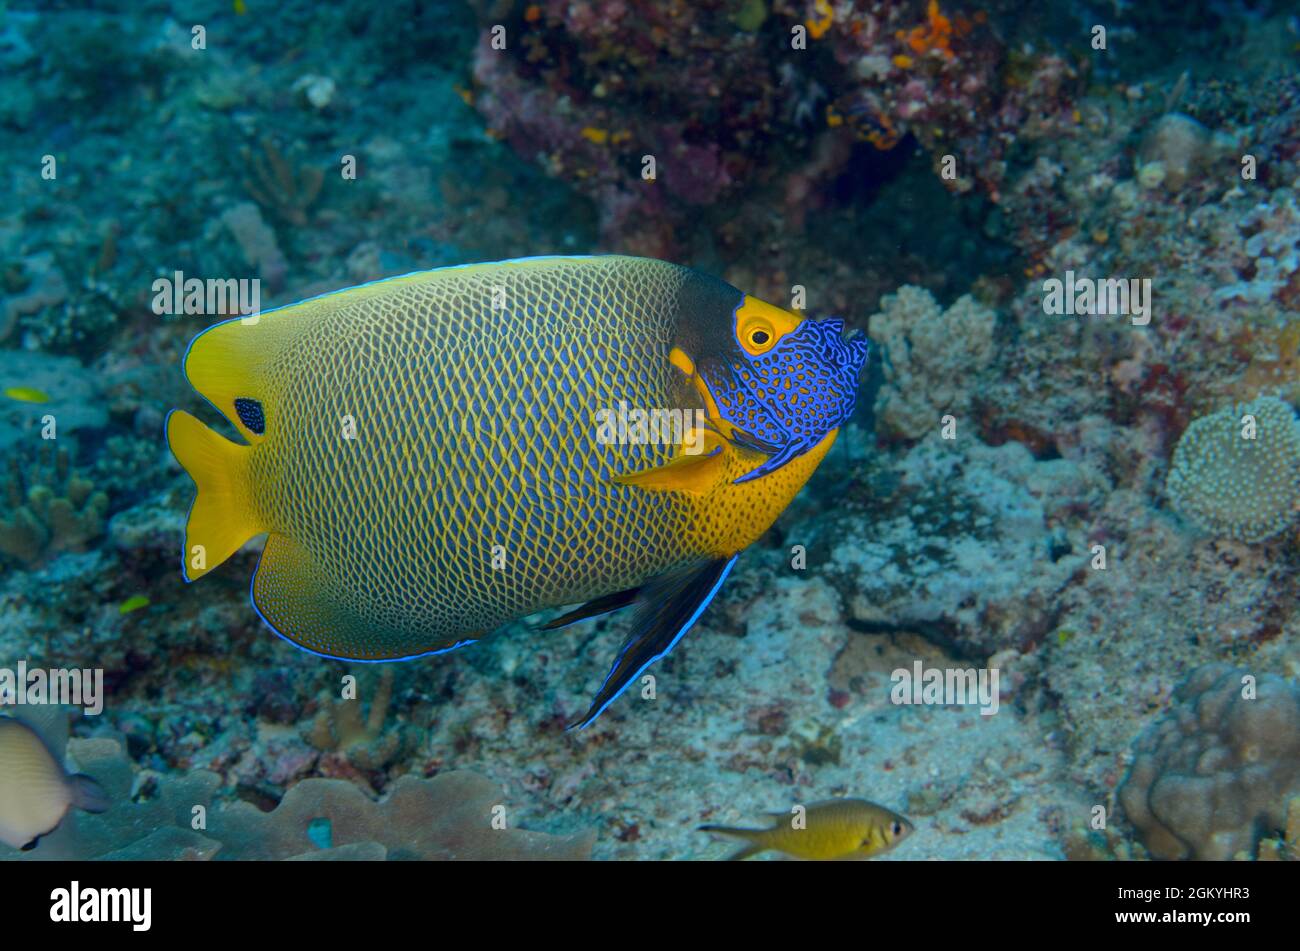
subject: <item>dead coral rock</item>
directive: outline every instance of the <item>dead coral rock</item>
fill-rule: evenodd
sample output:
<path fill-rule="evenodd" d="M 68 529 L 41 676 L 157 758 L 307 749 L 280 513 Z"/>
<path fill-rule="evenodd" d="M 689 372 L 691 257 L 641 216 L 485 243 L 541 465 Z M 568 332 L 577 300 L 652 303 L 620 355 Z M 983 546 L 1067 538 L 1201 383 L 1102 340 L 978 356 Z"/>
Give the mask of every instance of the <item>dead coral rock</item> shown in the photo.
<path fill-rule="evenodd" d="M 1300 686 L 1277 675 L 1258 675 L 1255 700 L 1244 697 L 1243 679 L 1252 672 L 1224 664 L 1209 664 L 1197 669 L 1175 693 L 1176 706 L 1136 746 L 1136 761 L 1119 791 L 1119 801 L 1151 854 L 1160 859 L 1227 860 L 1242 852 L 1254 856 L 1260 836 L 1285 827 L 1288 801 L 1300 792 Z"/>
<path fill-rule="evenodd" d="M 0 394 L 0 451 L 10 454 L 21 445 L 38 444 L 47 425 L 46 417 L 54 417 L 59 439 L 72 434 L 105 427 L 109 421 L 105 401 L 100 390 L 101 378 L 73 357 L 50 355 L 42 351 L 0 350 L 0 391 L 13 386 L 39 390 L 49 398 L 43 403 L 31 403 L 13 399 Z"/>
<path fill-rule="evenodd" d="M 351 782 L 331 779 L 307 779 L 291 788 L 275 810 L 265 814 L 249 803 L 237 803 L 213 816 L 210 834 L 223 843 L 220 859 L 280 859 L 327 858 L 324 852 L 372 842 L 349 857 L 380 857 L 373 843 L 381 845 L 386 859 L 467 860 L 572 860 L 589 858 L 595 836 L 593 830 L 565 837 L 515 828 L 510 824 L 510 808 L 497 784 L 469 771 L 452 771 L 425 780 L 408 774 L 398 779 L 386 797 L 375 803 Z M 328 820 L 328 849 L 308 834 L 313 822 Z M 494 818 L 504 814 L 506 828 L 495 828 Z"/>
<path fill-rule="evenodd" d="M 255 269 L 272 291 L 281 289 L 289 266 L 277 242 L 274 231 L 265 222 L 257 205 L 250 202 L 241 202 L 227 209 L 221 216 L 220 222 L 234 239 L 239 248 L 245 264 Z"/>
<path fill-rule="evenodd" d="M 1230 137 L 1213 134 L 1193 118 L 1180 113 L 1169 113 L 1156 120 L 1143 138 L 1136 163 L 1136 171 L 1140 183 L 1150 187 L 1162 185 L 1169 191 L 1179 191 L 1199 176 L 1208 175 L 1216 161 L 1227 155 L 1234 143 Z"/>
<path fill-rule="evenodd" d="M 867 483 L 868 495 L 848 497 L 846 506 L 821 520 L 808 551 L 824 553 L 826 578 L 841 592 L 850 618 L 871 627 L 916 631 L 947 646 L 985 656 L 1011 647 L 1021 651 L 1038 642 L 1054 624 L 1059 596 L 1087 560 L 1087 547 L 1080 531 L 1062 525 L 1071 510 L 1087 507 L 1100 488 L 1095 475 L 1067 460 L 1038 461 L 1018 442 L 990 448 L 969 435 L 955 441 L 942 440 L 937 432 L 910 450 L 891 471 L 878 473 Z"/>
<path fill-rule="evenodd" d="M 65 278 L 58 268 L 52 253 L 47 252 L 26 258 L 14 265 L 11 272 L 16 275 L 12 283 L 22 283 L 22 291 L 0 301 L 0 341 L 8 336 L 22 316 L 37 313 L 43 309 L 60 305 L 68 299 L 69 291 Z"/>

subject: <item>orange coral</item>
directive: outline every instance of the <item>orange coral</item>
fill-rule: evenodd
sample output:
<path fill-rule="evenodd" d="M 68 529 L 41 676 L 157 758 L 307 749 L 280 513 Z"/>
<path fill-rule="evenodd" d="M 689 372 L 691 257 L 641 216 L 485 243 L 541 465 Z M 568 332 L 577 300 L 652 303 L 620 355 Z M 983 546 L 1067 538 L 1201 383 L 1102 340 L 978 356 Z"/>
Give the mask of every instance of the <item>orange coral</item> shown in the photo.
<path fill-rule="evenodd" d="M 970 29 L 970 22 L 959 16 L 955 22 L 940 12 L 937 0 L 930 0 L 927 9 L 927 22 L 910 30 L 905 33 L 901 31 L 895 35 L 903 41 L 919 56 L 934 50 L 939 51 L 946 59 L 952 59 L 954 55 L 950 43 L 953 38 L 961 35 Z"/>
<path fill-rule="evenodd" d="M 807 20 L 805 24 L 813 39 L 818 39 L 830 29 L 834 18 L 834 12 L 828 0 L 815 0 L 813 6 L 818 18 Z"/>
<path fill-rule="evenodd" d="M 898 142 L 901 137 L 888 115 L 874 110 L 860 116 L 855 126 L 855 131 L 859 139 L 864 139 L 870 143 L 879 150 L 886 151 L 893 148 Z"/>

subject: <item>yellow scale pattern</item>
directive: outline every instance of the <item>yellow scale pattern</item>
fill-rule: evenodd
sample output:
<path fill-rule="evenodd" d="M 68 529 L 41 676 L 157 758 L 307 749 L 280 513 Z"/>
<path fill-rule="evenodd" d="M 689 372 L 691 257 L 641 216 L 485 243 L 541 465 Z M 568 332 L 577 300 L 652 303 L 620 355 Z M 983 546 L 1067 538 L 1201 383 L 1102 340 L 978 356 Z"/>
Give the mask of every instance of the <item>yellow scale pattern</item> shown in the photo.
<path fill-rule="evenodd" d="M 186 367 L 226 365 L 226 375 L 191 372 L 191 382 L 229 416 L 250 443 L 245 487 L 257 526 L 271 534 L 252 587 L 255 604 L 275 630 L 309 650 L 332 656 L 380 660 L 447 649 L 526 614 L 630 588 L 685 562 L 732 555 L 756 539 L 793 498 L 835 437 L 767 477 L 737 486 L 732 481 L 767 458 L 729 445 L 716 465 L 718 479 L 703 493 L 655 491 L 610 480 L 670 462 L 677 446 L 599 444 L 595 414 L 624 402 L 640 408 L 704 407 L 694 385 L 668 361 L 683 288 L 693 271 L 647 258 L 532 259 L 427 272 L 339 292 L 266 314 L 256 324 L 227 323 L 196 339 Z M 225 404 L 240 396 L 263 402 L 266 435 L 250 434 Z M 689 320 L 729 321 L 730 313 L 687 315 Z M 355 423 L 355 439 L 345 439 L 345 416 Z"/>
<path fill-rule="evenodd" d="M 261 523 L 273 533 L 253 589 L 258 607 L 276 629 L 312 651 L 361 658 L 402 657 L 446 647 L 544 607 L 570 603 L 633 585 L 694 555 L 682 545 L 687 514 L 678 498 L 610 483 L 612 475 L 666 462 L 673 447 L 598 445 L 594 414 L 621 401 L 648 407 L 680 405 L 684 389 L 666 360 L 668 324 L 682 269 L 657 262 L 610 258 L 605 265 L 563 260 L 455 268 L 377 285 L 384 293 L 328 297 L 264 318 L 263 325 L 310 320 L 311 327 L 271 360 L 262 382 L 269 426 L 250 463 L 252 493 Z M 356 439 L 343 439 L 344 415 L 355 419 Z M 492 309 L 494 291 L 503 295 L 504 309 Z"/>

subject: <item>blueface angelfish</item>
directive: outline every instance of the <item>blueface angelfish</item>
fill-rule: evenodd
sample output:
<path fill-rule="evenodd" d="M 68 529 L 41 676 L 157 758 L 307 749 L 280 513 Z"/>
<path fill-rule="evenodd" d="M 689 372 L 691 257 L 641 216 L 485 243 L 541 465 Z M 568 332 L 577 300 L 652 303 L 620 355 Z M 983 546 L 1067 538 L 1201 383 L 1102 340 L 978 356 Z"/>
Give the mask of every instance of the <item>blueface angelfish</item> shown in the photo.
<path fill-rule="evenodd" d="M 253 604 L 266 624 L 297 646 L 327 657 L 366 661 L 404 660 L 461 647 L 513 620 L 544 609 L 587 602 L 546 628 L 634 606 L 630 634 L 579 726 L 589 724 L 648 666 L 671 650 L 717 593 L 740 551 L 764 533 L 813 472 L 852 410 L 868 346 L 865 338 L 842 339 L 842 322 L 803 319 L 692 269 L 650 259 L 606 256 L 537 258 L 432 270 L 343 290 L 249 318 L 234 318 L 199 333 L 183 358 L 190 383 L 232 423 L 247 444 L 234 444 L 185 412 L 173 411 L 166 426 L 170 447 L 198 486 L 186 529 L 183 565 L 187 580 L 197 580 L 260 532 L 270 535 L 250 587 Z M 607 439 L 595 421 L 619 406 L 682 411 L 695 424 L 677 440 Z"/>

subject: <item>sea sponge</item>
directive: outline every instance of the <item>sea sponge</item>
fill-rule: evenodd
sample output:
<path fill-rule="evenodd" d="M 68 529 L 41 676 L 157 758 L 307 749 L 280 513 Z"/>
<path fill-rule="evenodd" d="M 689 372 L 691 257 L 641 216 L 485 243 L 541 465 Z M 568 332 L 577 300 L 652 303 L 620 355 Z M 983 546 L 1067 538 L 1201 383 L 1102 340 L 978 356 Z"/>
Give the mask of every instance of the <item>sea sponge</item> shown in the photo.
<path fill-rule="evenodd" d="M 1178 441 L 1165 485 L 1173 507 L 1204 531 L 1246 542 L 1259 542 L 1277 534 L 1289 526 L 1300 503 L 1300 428 L 1288 403 L 1274 397 L 1261 397 L 1250 402 L 1222 409 L 1192 422 Z M 1246 415 L 1255 418 L 1254 438 L 1247 438 Z"/>
<path fill-rule="evenodd" d="M 966 294 L 945 311 L 926 289 L 905 284 L 894 294 L 882 297 L 882 310 L 870 318 L 869 333 L 884 349 L 884 383 L 874 404 L 879 422 L 886 430 L 915 440 L 938 428 L 944 413 L 960 414 L 968 408 L 978 375 L 993 359 L 996 314 Z"/>
<path fill-rule="evenodd" d="M 1252 673 L 1220 662 L 1199 667 L 1174 693 L 1175 705 L 1135 746 L 1136 761 L 1118 791 L 1119 801 L 1153 858 L 1226 860 L 1244 854 L 1253 856 L 1262 836 L 1280 834 L 1286 825 L 1288 802 L 1300 792 L 1300 685 L 1279 676 L 1264 674 L 1256 678 L 1253 699 L 1247 699 L 1244 679 Z"/>

